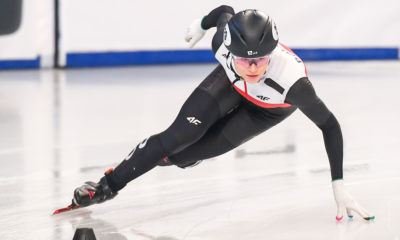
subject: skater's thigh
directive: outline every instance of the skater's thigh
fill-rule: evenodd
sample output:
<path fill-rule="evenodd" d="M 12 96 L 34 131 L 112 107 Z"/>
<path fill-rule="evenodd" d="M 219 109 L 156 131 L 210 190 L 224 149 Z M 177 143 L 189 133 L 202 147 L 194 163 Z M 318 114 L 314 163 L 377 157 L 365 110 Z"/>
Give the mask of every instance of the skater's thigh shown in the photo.
<path fill-rule="evenodd" d="M 242 96 L 235 90 L 226 74 L 224 68 L 219 64 L 206 78 L 204 81 L 203 80 L 197 88 L 202 89 L 215 98 L 217 102 L 217 106 L 220 110 L 221 114 L 224 115 L 229 112 L 234 108 L 237 107 L 242 100 Z"/>
<path fill-rule="evenodd" d="M 184 149 L 200 139 L 214 123 L 223 117 L 228 112 L 235 108 L 239 105 L 241 100 L 230 84 L 222 67 L 218 66 L 192 93 L 183 105 L 178 115 L 170 127 L 163 132 L 159 134 L 160 139 L 165 150 L 169 156 Z"/>
<path fill-rule="evenodd" d="M 243 103 L 235 110 L 214 124 L 200 140 L 180 152 L 169 157 L 170 161 L 178 165 L 186 165 L 198 161 L 214 157 L 220 155 L 229 151 L 254 137 L 283 120 L 287 116 L 267 117 L 260 117 L 260 113 L 258 109 L 249 107 L 248 104 Z"/>

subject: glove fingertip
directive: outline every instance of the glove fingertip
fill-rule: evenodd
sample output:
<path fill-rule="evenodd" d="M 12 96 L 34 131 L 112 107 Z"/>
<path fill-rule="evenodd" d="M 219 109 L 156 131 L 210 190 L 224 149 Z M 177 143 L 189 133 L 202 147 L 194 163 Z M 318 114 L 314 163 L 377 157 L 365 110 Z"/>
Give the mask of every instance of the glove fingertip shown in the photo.
<path fill-rule="evenodd" d="M 336 216 L 336 220 L 340 222 L 343 218 L 343 216 L 340 217 Z"/>
<path fill-rule="evenodd" d="M 192 38 L 190 42 L 189 41 L 190 45 L 190 48 L 193 48 L 196 44 L 198 41 L 197 39 Z"/>
<path fill-rule="evenodd" d="M 375 216 L 370 216 L 372 217 L 365 217 L 364 219 L 368 221 L 370 220 L 374 220 L 375 218 Z"/>

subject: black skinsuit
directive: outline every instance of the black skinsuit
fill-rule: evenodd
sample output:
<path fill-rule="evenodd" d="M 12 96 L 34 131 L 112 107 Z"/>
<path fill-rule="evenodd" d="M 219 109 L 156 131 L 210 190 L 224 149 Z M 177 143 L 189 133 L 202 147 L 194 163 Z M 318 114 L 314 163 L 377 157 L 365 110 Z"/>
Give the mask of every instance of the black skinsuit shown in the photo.
<path fill-rule="evenodd" d="M 229 151 L 282 121 L 298 108 L 322 130 L 331 168 L 332 179 L 343 178 L 342 166 L 343 162 L 343 141 L 339 124 L 334 116 L 317 96 L 308 78 L 304 77 L 297 80 L 290 88 L 285 99 L 285 103 L 290 103 L 291 107 L 281 108 L 262 108 L 247 100 L 234 89 L 223 67 L 219 65 L 209 75 L 192 93 L 182 107 L 177 117 L 170 127 L 158 134 L 152 136 L 140 143 L 122 163 L 106 176 L 110 186 L 115 191 L 120 190 L 129 182 L 158 165 L 167 165 L 171 163 L 184 167 L 193 164 L 198 161 L 214 157 Z M 213 39 L 212 46 L 214 55 L 222 43 L 222 34 L 224 26 L 234 13 L 232 8 L 227 6 L 220 6 L 209 13 L 202 21 L 202 27 L 206 29 L 217 26 L 217 31 Z"/>

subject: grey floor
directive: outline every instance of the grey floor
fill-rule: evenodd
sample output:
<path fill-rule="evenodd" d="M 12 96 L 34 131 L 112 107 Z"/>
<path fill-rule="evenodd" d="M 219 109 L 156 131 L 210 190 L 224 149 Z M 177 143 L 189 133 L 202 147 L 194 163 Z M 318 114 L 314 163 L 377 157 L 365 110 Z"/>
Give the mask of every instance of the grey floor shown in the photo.
<path fill-rule="evenodd" d="M 147 239 L 167 240 L 296 239 L 357 239 L 370 240 L 383 239 L 400 240 L 400 161 L 399 157 L 400 141 L 400 61 L 307 63 L 309 76 L 318 93 L 341 123 L 345 142 L 345 186 L 356 200 L 376 216 L 375 222 L 367 222 L 358 217 L 337 224 L 335 218 L 336 209 L 330 184 L 329 166 L 320 130 L 298 111 L 283 123 L 223 156 L 208 160 L 194 168 L 182 170 L 175 167 L 157 168 L 128 185 L 115 199 L 103 204 L 54 216 L 53 211 L 70 203 L 73 189 L 88 180 L 97 181 L 104 171 L 120 162 L 139 141 L 168 127 L 191 90 L 213 69 L 214 65 L 153 66 L 100 69 L 4 71 L 0 73 L 0 239 L 37 239 L 60 240 L 71 239 L 77 227 L 92 227 L 98 240 Z"/>

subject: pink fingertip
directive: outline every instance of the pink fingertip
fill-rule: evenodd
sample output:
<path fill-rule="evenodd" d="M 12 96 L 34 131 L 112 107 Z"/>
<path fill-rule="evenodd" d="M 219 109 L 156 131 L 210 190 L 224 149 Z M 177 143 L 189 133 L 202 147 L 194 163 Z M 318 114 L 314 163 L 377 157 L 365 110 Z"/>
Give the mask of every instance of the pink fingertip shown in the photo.
<path fill-rule="evenodd" d="M 342 217 L 337 217 L 336 215 L 336 220 L 339 221 L 341 221 L 343 219 L 343 215 Z"/>

